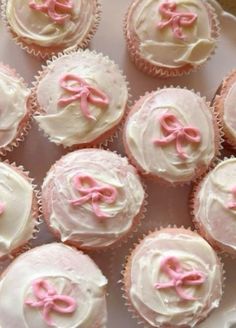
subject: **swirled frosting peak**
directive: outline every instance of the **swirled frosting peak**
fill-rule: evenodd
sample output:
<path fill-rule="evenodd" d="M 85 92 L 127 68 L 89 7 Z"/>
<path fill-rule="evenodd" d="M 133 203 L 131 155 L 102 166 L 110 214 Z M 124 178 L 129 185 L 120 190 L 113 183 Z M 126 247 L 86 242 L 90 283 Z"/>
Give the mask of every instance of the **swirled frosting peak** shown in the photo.
<path fill-rule="evenodd" d="M 184 229 L 165 229 L 148 235 L 136 248 L 132 254 L 130 260 L 125 276 L 130 301 L 142 318 L 146 321 L 153 327 L 193 327 L 210 313 L 212 309 L 218 307 L 220 299 L 222 295 L 222 272 L 216 254 L 209 244 L 201 237 L 197 234 Z"/>
<path fill-rule="evenodd" d="M 41 246 L 27 252 L 18 257 L 9 267 L 5 272 L 0 281 L 0 327 L 35 328 L 49 327 L 60 328 L 105 328 L 107 320 L 106 299 L 106 290 L 107 280 L 93 261 L 86 255 L 63 244 L 55 243 Z M 12 295 L 14 290 L 14 298 Z"/>
<path fill-rule="evenodd" d="M 161 178 L 171 183 L 191 181 L 194 178 L 198 167 L 208 167 L 214 157 L 216 152 L 214 118 L 208 106 L 203 98 L 189 90 L 176 88 L 166 88 L 148 94 L 141 98 L 134 106 L 127 120 L 124 133 L 125 139 L 125 144 L 128 153 L 144 172 Z"/>
<path fill-rule="evenodd" d="M 76 243 L 82 247 L 88 248 L 105 247 L 112 244 L 128 233 L 135 223 L 136 216 L 140 213 L 144 200 L 144 190 L 135 169 L 129 164 L 126 158 L 122 158 L 118 155 L 112 152 L 99 149 L 86 149 L 76 151 L 68 154 L 60 159 L 52 168 L 45 179 L 42 187 L 43 209 L 45 215 L 52 229 L 58 231 L 62 240 Z"/>

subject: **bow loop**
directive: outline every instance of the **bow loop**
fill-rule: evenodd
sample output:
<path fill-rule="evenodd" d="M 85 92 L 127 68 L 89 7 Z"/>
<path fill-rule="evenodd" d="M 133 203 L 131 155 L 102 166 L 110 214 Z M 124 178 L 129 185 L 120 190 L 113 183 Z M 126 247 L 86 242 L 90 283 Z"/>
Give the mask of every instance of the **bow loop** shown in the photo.
<path fill-rule="evenodd" d="M 186 37 L 183 33 L 182 28 L 185 27 L 189 27 L 193 25 L 197 18 L 197 14 L 189 12 L 177 12 L 177 3 L 173 1 L 174 2 L 169 2 L 168 0 L 166 1 L 160 5 L 159 10 L 160 13 L 164 19 L 164 20 L 158 22 L 157 26 L 160 30 L 168 26 L 170 26 L 172 30 L 175 37 L 181 40 L 185 40 L 187 38 Z"/>
<path fill-rule="evenodd" d="M 158 139 L 154 140 L 154 144 L 161 146 L 164 146 L 170 143 L 175 140 L 177 153 L 180 158 L 185 159 L 188 157 L 186 153 L 183 149 L 183 143 L 186 141 L 197 144 L 200 143 L 201 139 L 200 131 L 196 128 L 187 126 L 188 127 L 184 127 L 178 120 L 175 115 L 166 113 L 163 113 L 159 119 L 161 127 L 164 133 L 164 137 L 162 139 Z"/>
<path fill-rule="evenodd" d="M 99 202 L 104 202 L 108 204 L 114 203 L 117 197 L 117 191 L 114 187 L 107 185 L 101 185 L 94 179 L 89 175 L 83 174 L 79 174 L 74 177 L 74 186 L 77 191 L 82 195 L 80 198 L 74 200 L 70 200 L 70 203 L 75 206 L 78 205 L 82 205 L 90 200 L 92 204 L 92 208 L 96 216 L 100 218 L 105 218 L 109 217 L 109 215 L 101 211 L 99 206 Z"/>
<path fill-rule="evenodd" d="M 96 120 L 96 118 L 90 113 L 88 104 L 89 102 L 100 107 L 104 107 L 108 106 L 109 102 L 107 95 L 100 90 L 92 86 L 79 76 L 71 74 L 66 74 L 61 78 L 60 82 L 60 86 L 66 91 L 72 95 L 63 97 L 58 101 L 58 105 L 65 106 L 75 101 L 80 101 L 81 109 L 84 116 L 89 119 Z"/>
<path fill-rule="evenodd" d="M 71 313 L 75 312 L 77 306 L 76 302 L 72 297 L 65 295 L 61 295 L 57 294 L 56 289 L 52 285 L 51 286 L 47 280 L 40 279 L 33 282 L 33 291 L 35 296 L 37 300 L 36 301 L 30 300 L 25 300 L 25 304 L 30 306 L 34 308 L 42 308 L 43 317 L 46 323 L 50 326 L 54 325 L 50 316 L 50 312 L 52 311 L 64 314 Z"/>
<path fill-rule="evenodd" d="M 160 265 L 163 272 L 170 277 L 170 281 L 163 283 L 160 282 L 156 283 L 154 287 L 157 289 L 175 288 L 177 294 L 181 299 L 190 301 L 195 300 L 197 299 L 187 293 L 183 290 L 183 286 L 195 286 L 202 285 L 206 280 L 206 275 L 201 272 L 197 270 L 185 271 L 181 266 L 180 262 L 176 257 L 172 256 L 166 256 L 162 260 Z"/>
<path fill-rule="evenodd" d="M 42 0 L 43 2 L 42 4 L 38 4 L 33 0 L 29 3 L 30 8 L 37 11 L 40 11 L 47 14 L 53 21 L 59 24 L 64 24 L 66 20 L 70 17 L 70 13 L 73 7 L 73 0 L 64 0 L 64 2 L 61 2 L 61 0 Z"/>

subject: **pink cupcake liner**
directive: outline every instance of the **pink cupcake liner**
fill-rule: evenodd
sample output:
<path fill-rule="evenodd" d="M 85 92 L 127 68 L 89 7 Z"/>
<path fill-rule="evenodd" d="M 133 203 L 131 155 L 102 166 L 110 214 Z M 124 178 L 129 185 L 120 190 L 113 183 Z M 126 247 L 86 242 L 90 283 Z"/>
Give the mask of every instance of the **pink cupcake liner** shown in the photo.
<path fill-rule="evenodd" d="M 138 246 L 140 245 L 144 238 L 153 233 L 161 231 L 163 229 L 182 229 L 198 233 L 197 231 L 192 229 L 189 227 L 187 228 L 183 226 L 179 227 L 175 225 L 168 225 L 164 227 L 157 228 L 146 233 L 138 239 L 128 251 L 128 255 L 124 258 L 124 262 L 122 266 L 123 267 L 121 272 L 122 278 L 117 282 L 121 287 L 122 297 L 125 303 L 125 305 L 132 318 L 132 319 L 136 321 L 138 325 L 142 325 L 142 327 L 147 328 L 153 328 L 152 324 L 151 326 L 145 319 L 143 319 L 133 305 L 128 295 L 127 276 L 127 271 L 126 273 L 128 267 L 131 263 L 132 255 L 135 251 Z M 222 289 L 221 302 L 223 297 L 225 288 L 226 275 L 223 262 L 221 256 L 217 255 L 218 264 L 221 269 L 222 285 Z M 198 324 L 206 320 L 212 314 L 213 310 L 204 318 L 199 320 Z M 165 328 L 165 324 L 164 326 L 160 324 L 157 328 Z M 113 253 L 113 261 L 115 257 Z"/>
<path fill-rule="evenodd" d="M 68 49 L 63 52 L 58 54 L 57 56 L 53 56 L 50 60 L 47 60 L 45 65 L 42 65 L 42 69 L 37 73 L 33 82 L 33 86 L 31 96 L 31 101 L 35 117 L 45 112 L 39 105 L 37 99 L 37 89 L 39 84 L 41 80 L 47 73 L 50 67 L 57 59 L 67 55 L 70 55 L 78 52 L 91 53 L 106 60 L 108 65 L 113 65 L 120 73 L 123 77 L 125 81 L 128 92 L 128 98 L 126 106 L 123 115 L 120 120 L 116 125 L 109 130 L 105 132 L 94 140 L 93 141 L 81 144 L 77 144 L 69 147 L 64 145 L 53 142 L 48 134 L 38 126 L 38 130 L 42 132 L 45 137 L 55 144 L 62 147 L 70 152 L 75 150 L 87 148 L 108 148 L 114 141 L 118 139 L 118 135 L 123 128 L 127 115 L 129 111 L 130 98 L 131 98 L 130 92 L 130 88 L 129 83 L 126 77 L 116 64 L 109 57 L 95 51 L 76 49 Z"/>
<path fill-rule="evenodd" d="M 18 130 L 15 137 L 9 144 L 4 147 L 0 147 L 0 156 L 4 157 L 5 156 L 19 146 L 25 139 L 25 138 L 28 134 L 31 127 L 34 110 L 31 100 L 31 96 L 29 96 L 27 103 L 27 112 L 21 121 L 22 122 L 19 122 L 17 130 Z M 19 81 L 25 85 L 25 87 L 29 89 L 28 86 L 24 80 L 16 71 L 16 70 L 7 65 L 0 62 L 0 65 L 9 70 L 10 73 L 19 79 Z"/>
<path fill-rule="evenodd" d="M 128 28 L 128 23 L 129 14 L 134 4 L 134 0 L 133 0 L 128 9 L 124 21 L 123 28 L 127 46 L 129 54 L 131 60 L 136 66 L 139 70 L 151 76 L 156 77 L 164 78 L 177 77 L 185 75 L 188 75 L 193 72 L 195 72 L 203 65 L 194 66 L 190 64 L 187 64 L 181 67 L 177 68 L 171 68 L 155 65 L 149 62 L 149 61 L 142 57 L 139 51 L 139 42 L 138 38 L 135 34 L 132 39 L 129 37 Z M 212 21 L 212 32 L 211 36 L 217 41 L 220 35 L 220 24 L 214 7 L 210 3 L 205 3 L 210 17 Z M 216 45 L 212 52 L 206 61 L 210 60 L 213 55 L 214 55 L 217 48 L 217 42 Z"/>
<path fill-rule="evenodd" d="M 32 248 L 31 243 L 34 240 L 38 237 L 38 234 L 40 230 L 40 225 L 42 222 L 42 208 L 41 195 L 38 189 L 37 190 L 37 185 L 33 184 L 34 180 L 29 176 L 29 172 L 25 170 L 23 166 L 17 166 L 15 162 L 11 163 L 7 160 L 1 162 L 5 164 L 12 168 L 32 185 L 33 191 L 33 198 L 32 207 L 31 211 L 34 222 L 34 226 L 31 237 L 16 248 L 15 248 L 7 254 L 6 254 L 0 258 L 0 272 L 2 267 L 4 268 L 6 264 L 13 260 L 15 258 L 22 253 Z"/>
<path fill-rule="evenodd" d="M 69 50 L 72 49 L 76 50 L 77 49 L 83 49 L 87 48 L 91 40 L 95 34 L 97 30 L 101 20 L 101 13 L 102 13 L 100 1 L 98 0 L 94 0 L 95 6 L 95 11 L 94 15 L 95 19 L 91 28 L 84 39 L 80 44 L 73 45 L 67 48 L 59 47 L 42 47 L 32 44 L 28 44 L 23 41 L 21 37 L 16 34 L 11 28 L 8 22 L 6 15 L 7 0 L 2 0 L 1 7 L 2 17 L 3 21 L 14 41 L 21 49 L 25 51 L 29 54 L 40 59 L 45 60 L 67 49 Z"/>
<path fill-rule="evenodd" d="M 221 120 L 219 114 L 214 107 L 211 106 L 210 102 L 207 101 L 206 98 L 201 96 L 200 92 L 197 92 L 193 89 L 189 89 L 186 87 L 180 87 L 179 85 L 175 87 L 172 85 L 168 87 L 164 86 L 163 88 L 159 88 L 155 91 L 147 92 L 136 101 L 133 105 L 127 116 L 127 118 L 123 128 L 123 142 L 126 154 L 131 164 L 136 168 L 140 175 L 144 177 L 148 181 L 154 181 L 162 185 L 176 187 L 188 185 L 195 181 L 216 166 L 221 155 L 223 148 L 222 143 L 223 145 L 223 130 Z M 199 167 L 195 172 L 195 177 L 192 181 L 173 183 L 169 182 L 162 178 L 152 174 L 145 172 L 142 168 L 137 162 L 131 153 L 126 142 L 125 131 L 127 123 L 129 118 L 136 110 L 134 109 L 136 105 L 140 102 L 141 103 L 143 98 L 158 91 L 162 89 L 166 89 L 167 88 L 176 88 L 189 90 L 197 95 L 202 98 L 209 108 L 212 114 L 212 119 L 214 127 L 215 133 L 215 146 L 216 150 L 215 155 L 208 167 Z"/>

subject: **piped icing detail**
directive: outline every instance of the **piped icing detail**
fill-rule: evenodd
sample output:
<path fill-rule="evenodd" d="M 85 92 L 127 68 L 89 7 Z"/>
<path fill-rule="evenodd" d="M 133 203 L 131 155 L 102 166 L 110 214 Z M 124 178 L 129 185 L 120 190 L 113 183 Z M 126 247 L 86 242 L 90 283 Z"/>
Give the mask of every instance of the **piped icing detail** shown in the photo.
<path fill-rule="evenodd" d="M 48 15 L 49 16 L 51 20 L 58 24 L 64 24 L 66 20 L 70 17 L 70 14 L 68 14 L 68 12 L 70 13 L 73 6 L 73 0 L 63 0 L 63 2 L 60 0 L 42 0 L 41 4 L 37 3 L 33 0 L 29 3 L 30 8 L 34 10 L 42 12 Z"/>
<path fill-rule="evenodd" d="M 42 308 L 42 315 L 46 323 L 50 326 L 55 326 L 49 314 L 53 311 L 63 314 L 68 314 L 73 313 L 76 309 L 77 305 L 75 300 L 71 297 L 66 295 L 59 295 L 56 290 L 48 281 L 43 279 L 40 279 L 33 282 L 32 286 L 34 294 L 37 300 L 25 300 L 25 304 L 30 306 L 34 308 Z"/>
<path fill-rule="evenodd" d="M 197 300 L 197 298 L 192 296 L 185 292 L 183 288 L 185 286 L 197 286 L 202 284 L 205 282 L 206 278 L 205 274 L 204 274 L 198 270 L 187 271 L 182 268 L 180 262 L 178 258 L 174 256 L 165 256 L 161 261 L 160 266 L 161 270 L 171 279 L 167 282 L 160 282 L 156 283 L 154 287 L 158 289 L 174 288 L 179 297 L 184 300 L 191 301 Z"/>
<path fill-rule="evenodd" d="M 99 184 L 92 176 L 85 174 L 79 174 L 74 177 L 74 188 L 81 194 L 81 198 L 69 201 L 74 206 L 79 206 L 91 200 L 93 211 L 98 218 L 107 218 L 111 216 L 105 213 L 100 209 L 99 204 L 100 202 L 104 202 L 108 204 L 113 204 L 116 200 L 117 196 L 117 192 L 116 188 L 109 185 Z"/>
<path fill-rule="evenodd" d="M 231 191 L 231 192 L 233 196 L 234 200 L 228 203 L 228 208 L 234 210 L 236 209 L 236 186 L 234 186 Z"/>
<path fill-rule="evenodd" d="M 189 27 L 193 25 L 197 19 L 197 14 L 189 12 L 177 12 L 177 3 L 173 1 L 168 1 L 168 0 L 164 2 L 159 6 L 159 11 L 163 19 L 157 24 L 158 28 L 161 30 L 169 26 L 172 30 L 173 33 L 176 38 L 184 41 L 187 37 L 183 33 L 183 28 L 185 27 Z"/>
<path fill-rule="evenodd" d="M 3 214 L 5 210 L 5 206 L 6 206 L 4 202 L 0 201 L 0 215 L 2 215 Z"/>
<path fill-rule="evenodd" d="M 97 88 L 92 86 L 83 79 L 77 75 L 71 74 L 66 74 L 62 76 L 60 82 L 60 86 L 66 91 L 72 95 L 70 96 L 65 96 L 60 99 L 58 103 L 59 106 L 66 106 L 70 104 L 75 101 L 80 101 L 80 106 L 83 114 L 86 118 L 91 119 L 96 121 L 96 117 L 91 114 L 89 110 L 88 103 L 96 105 L 102 108 L 109 106 L 109 100 L 106 94 Z"/>
<path fill-rule="evenodd" d="M 165 135 L 162 139 L 158 139 L 154 140 L 155 145 L 162 146 L 164 146 L 174 141 L 175 141 L 176 145 L 176 148 L 178 155 L 181 159 L 185 159 L 189 157 L 183 149 L 183 144 L 187 141 L 193 143 L 200 143 L 201 139 L 201 137 L 199 129 L 190 126 L 184 127 L 174 114 L 163 113 L 159 118 L 159 121 L 163 131 Z"/>

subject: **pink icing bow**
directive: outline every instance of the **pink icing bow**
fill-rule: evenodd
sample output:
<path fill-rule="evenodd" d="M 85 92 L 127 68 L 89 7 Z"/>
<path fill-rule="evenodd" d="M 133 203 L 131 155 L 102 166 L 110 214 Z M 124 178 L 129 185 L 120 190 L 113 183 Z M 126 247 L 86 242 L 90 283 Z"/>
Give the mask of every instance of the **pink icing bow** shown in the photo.
<path fill-rule="evenodd" d="M 206 280 L 205 275 L 201 272 L 196 270 L 188 271 L 184 271 L 181 267 L 180 263 L 176 257 L 172 256 L 166 256 L 161 262 L 161 269 L 172 279 L 168 282 L 156 283 L 154 287 L 157 289 L 164 289 L 174 287 L 178 296 L 184 300 L 192 301 L 198 299 L 188 294 L 183 290 L 183 286 L 195 286 L 203 284 Z"/>
<path fill-rule="evenodd" d="M 54 325 L 50 317 L 50 312 L 53 311 L 60 313 L 65 314 L 73 313 L 75 310 L 77 305 L 75 300 L 72 297 L 64 295 L 58 295 L 54 287 L 49 284 L 46 280 L 41 279 L 34 281 L 32 285 L 34 294 L 37 299 L 36 301 L 26 300 L 24 303 L 34 308 L 43 308 L 42 314 L 45 321 L 50 327 Z"/>
<path fill-rule="evenodd" d="M 67 13 L 62 13 L 65 12 L 70 12 L 73 7 L 73 0 L 42 0 L 43 2 L 42 4 L 38 4 L 33 0 L 29 3 L 30 8 L 45 13 L 55 22 L 59 24 L 64 24 L 66 19 L 71 16 Z"/>
<path fill-rule="evenodd" d="M 177 5 L 174 1 L 172 2 L 166 1 L 160 5 L 159 10 L 161 14 L 165 19 L 165 20 L 158 23 L 157 28 L 162 29 L 170 25 L 172 29 L 174 36 L 179 39 L 184 40 L 186 39 L 186 36 L 183 34 L 182 27 L 186 27 L 190 26 L 195 22 L 197 18 L 197 14 L 192 13 L 188 12 L 185 13 L 181 12 L 176 12 Z"/>
<path fill-rule="evenodd" d="M 5 209 L 5 203 L 4 203 L 0 201 L 0 215 L 4 213 Z"/>
<path fill-rule="evenodd" d="M 84 80 L 78 76 L 72 74 L 68 74 L 63 76 L 60 82 L 61 87 L 73 95 L 66 97 L 60 99 L 58 103 L 59 105 L 64 106 L 69 104 L 80 99 L 81 109 L 85 117 L 89 119 L 96 120 L 95 116 L 92 116 L 89 110 L 88 103 L 89 102 L 93 104 L 101 107 L 105 107 L 109 104 L 109 100 L 107 96 L 101 91 L 94 87 L 90 85 Z M 76 82 L 78 85 L 72 85 L 67 82 Z"/>
<path fill-rule="evenodd" d="M 75 206 L 79 205 L 79 206 L 91 200 L 92 204 L 92 208 L 96 216 L 100 218 L 106 218 L 111 217 L 101 211 L 99 206 L 99 202 L 102 201 L 108 204 L 114 203 L 117 197 L 117 191 L 114 187 L 107 185 L 99 185 L 95 179 L 88 175 L 82 174 L 78 174 L 74 179 L 74 186 L 79 192 L 82 196 L 75 200 L 71 200 L 70 203 Z"/>
<path fill-rule="evenodd" d="M 236 209 L 236 199 L 235 201 L 236 197 L 236 187 L 235 185 L 232 189 L 232 191 L 231 191 L 233 195 L 234 199 L 234 200 L 228 203 L 228 208 L 230 209 L 234 209 L 232 210 Z"/>
<path fill-rule="evenodd" d="M 185 127 L 177 120 L 176 116 L 172 114 L 165 113 L 163 114 L 162 114 L 159 120 L 160 120 L 160 124 L 162 128 L 166 135 L 164 138 L 154 140 L 154 144 L 161 146 L 167 145 L 168 144 L 175 140 L 176 142 L 176 149 L 179 157 L 183 159 L 185 159 L 189 156 L 184 152 L 182 142 L 187 141 L 194 143 L 199 143 L 201 140 L 200 132 L 197 128 L 191 127 Z"/>

